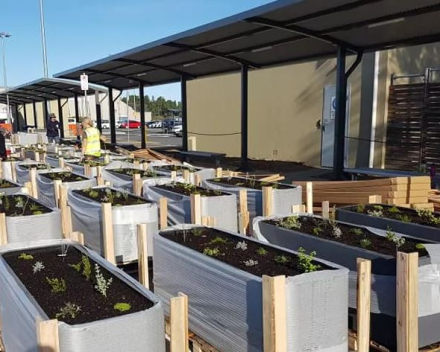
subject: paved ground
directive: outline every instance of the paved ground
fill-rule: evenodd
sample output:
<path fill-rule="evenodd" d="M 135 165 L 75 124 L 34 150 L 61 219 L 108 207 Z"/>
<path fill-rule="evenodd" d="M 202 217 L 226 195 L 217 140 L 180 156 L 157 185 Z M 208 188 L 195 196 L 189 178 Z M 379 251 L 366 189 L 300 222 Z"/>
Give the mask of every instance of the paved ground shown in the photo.
<path fill-rule="evenodd" d="M 177 137 L 171 134 L 165 134 L 159 129 L 157 130 L 148 130 L 147 135 L 147 148 L 162 147 L 169 147 L 180 148 L 182 145 L 182 137 Z M 117 143 L 122 144 L 132 144 L 140 148 L 141 138 L 141 131 L 137 129 L 125 130 L 127 129 L 117 129 L 116 135 Z M 103 135 L 110 139 L 110 130 L 103 130 Z"/>

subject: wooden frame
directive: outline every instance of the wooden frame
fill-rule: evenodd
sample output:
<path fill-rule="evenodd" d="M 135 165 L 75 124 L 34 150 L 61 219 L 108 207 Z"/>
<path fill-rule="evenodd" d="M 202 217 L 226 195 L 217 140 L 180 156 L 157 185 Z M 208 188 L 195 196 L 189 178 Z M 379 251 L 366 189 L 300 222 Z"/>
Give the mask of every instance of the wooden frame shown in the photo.
<path fill-rule="evenodd" d="M 172 297 L 170 300 L 170 352 L 188 352 L 189 348 L 188 318 L 188 296 L 180 292 L 178 297 Z"/>
<path fill-rule="evenodd" d="M 263 216 L 269 216 L 273 215 L 273 188 L 271 187 L 262 187 L 262 192 L 263 212 Z"/>
<path fill-rule="evenodd" d="M 247 195 L 247 191 L 245 190 L 240 190 L 239 193 L 239 233 L 243 235 L 247 235 L 249 233 L 250 215 L 248 210 Z"/>
<path fill-rule="evenodd" d="M 191 206 L 191 222 L 194 224 L 201 225 L 202 223 L 201 208 L 201 198 L 200 194 L 191 194 L 190 198 Z"/>
<path fill-rule="evenodd" d="M 161 197 L 159 201 L 159 228 L 162 230 L 168 227 L 168 202 L 167 198 L 163 197 Z"/>
<path fill-rule="evenodd" d="M 111 203 L 101 203 L 102 215 L 102 223 L 104 255 L 105 259 L 111 263 L 116 265 L 115 251 L 114 246 L 113 219 L 112 212 L 112 207 Z"/>

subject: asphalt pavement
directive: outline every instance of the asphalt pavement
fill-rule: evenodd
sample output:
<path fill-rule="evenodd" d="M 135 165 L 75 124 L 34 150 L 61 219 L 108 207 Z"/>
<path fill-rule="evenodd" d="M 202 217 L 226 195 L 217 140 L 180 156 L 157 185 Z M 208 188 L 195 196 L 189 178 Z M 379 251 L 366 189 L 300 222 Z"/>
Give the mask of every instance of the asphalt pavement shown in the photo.
<path fill-rule="evenodd" d="M 152 147 L 173 147 L 180 148 L 182 145 L 182 137 L 176 137 L 175 135 L 163 133 L 161 129 L 149 129 L 147 132 L 147 148 Z M 117 143 L 122 144 L 132 144 L 140 148 L 141 140 L 141 133 L 140 129 L 117 129 L 116 134 Z M 103 135 L 109 139 L 110 135 L 110 130 L 103 130 Z"/>

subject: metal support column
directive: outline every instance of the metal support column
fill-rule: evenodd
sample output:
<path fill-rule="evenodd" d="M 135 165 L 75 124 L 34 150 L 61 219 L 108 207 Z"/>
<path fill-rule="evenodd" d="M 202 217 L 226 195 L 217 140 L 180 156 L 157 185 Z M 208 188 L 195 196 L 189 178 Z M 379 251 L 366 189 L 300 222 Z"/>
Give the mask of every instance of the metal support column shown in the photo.
<path fill-rule="evenodd" d="M 182 115 L 182 150 L 184 151 L 188 151 L 188 127 L 187 106 L 187 79 L 185 76 L 181 76 L 181 93 Z"/>
<path fill-rule="evenodd" d="M 47 99 L 45 99 L 43 103 L 44 105 L 44 110 L 43 108 L 44 114 L 44 125 L 45 129 L 47 127 L 47 123 L 49 118 L 48 103 Z"/>
<path fill-rule="evenodd" d="M 77 137 L 77 141 L 80 141 L 81 139 L 81 137 L 79 133 L 79 126 L 80 128 L 79 119 L 79 109 L 78 98 L 78 94 L 75 93 L 74 100 L 75 115 L 76 129 Z"/>
<path fill-rule="evenodd" d="M 96 92 L 95 95 L 95 106 L 97 123 L 97 127 L 101 134 L 102 134 L 102 112 L 101 108 L 100 97 L 98 92 Z"/>
<path fill-rule="evenodd" d="M 141 82 L 139 85 L 140 105 L 140 113 L 141 133 L 141 148 L 146 148 L 146 136 L 145 115 L 145 107 L 144 86 Z"/>
<path fill-rule="evenodd" d="M 241 72 L 241 165 L 240 169 L 244 171 L 248 169 L 248 65 L 242 65 Z"/>
<path fill-rule="evenodd" d="M 23 109 L 24 123 L 27 127 L 28 124 L 27 115 L 26 107 L 26 103 L 23 103 Z"/>
<path fill-rule="evenodd" d="M 114 106 L 113 93 L 113 89 L 109 87 L 108 93 L 109 105 L 110 125 L 111 139 L 111 143 L 114 144 L 116 143 L 116 120 Z"/>
<path fill-rule="evenodd" d="M 33 101 L 33 110 L 34 122 L 34 126 L 37 130 L 38 128 L 38 119 L 37 114 L 36 103 L 37 102 Z"/>
<path fill-rule="evenodd" d="M 61 101 L 61 97 L 58 97 L 57 101 L 58 103 L 58 111 L 59 123 L 61 128 L 60 129 L 60 137 L 62 138 L 66 137 L 64 135 L 64 124 L 63 111 Z"/>
<path fill-rule="evenodd" d="M 15 126 L 16 132 L 19 132 L 20 130 L 19 112 L 18 108 L 18 104 L 16 104 L 15 107 Z"/>
<path fill-rule="evenodd" d="M 335 124 L 334 149 L 334 154 L 333 167 L 334 177 L 337 181 L 343 179 L 344 165 L 345 137 L 346 115 L 347 87 L 347 80 L 345 71 L 346 69 L 346 49 L 342 47 L 338 47 L 337 58 L 336 88 Z"/>

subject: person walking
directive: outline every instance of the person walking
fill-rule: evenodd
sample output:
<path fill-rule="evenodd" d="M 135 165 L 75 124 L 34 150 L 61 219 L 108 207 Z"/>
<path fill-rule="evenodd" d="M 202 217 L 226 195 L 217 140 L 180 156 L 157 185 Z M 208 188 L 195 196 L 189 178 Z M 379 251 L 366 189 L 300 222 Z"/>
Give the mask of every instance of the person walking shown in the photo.
<path fill-rule="evenodd" d="M 98 159 L 101 155 L 101 146 L 100 133 L 98 129 L 93 126 L 93 121 L 89 118 L 84 118 L 81 124 L 83 129 L 82 138 L 82 155 L 85 160 L 93 160 Z"/>
<path fill-rule="evenodd" d="M 48 122 L 47 127 L 47 132 L 48 142 L 52 144 L 54 143 L 59 144 L 60 142 L 59 131 L 60 125 L 56 118 L 55 114 L 51 113 L 49 117 L 51 118 Z"/>

